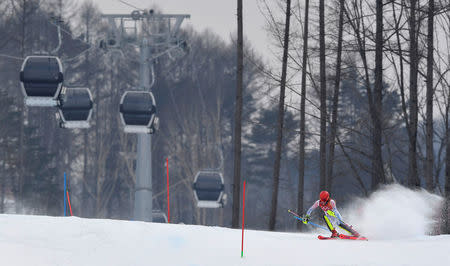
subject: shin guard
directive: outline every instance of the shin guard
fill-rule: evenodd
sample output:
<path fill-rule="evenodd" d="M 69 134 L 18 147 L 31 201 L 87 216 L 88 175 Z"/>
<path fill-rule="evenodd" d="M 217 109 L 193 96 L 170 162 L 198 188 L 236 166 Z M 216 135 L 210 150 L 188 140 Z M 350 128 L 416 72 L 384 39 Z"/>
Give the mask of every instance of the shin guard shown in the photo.
<path fill-rule="evenodd" d="M 332 230 L 333 232 L 334 228 L 333 225 L 329 219 L 325 214 L 323 217 L 327 226 L 331 232 Z"/>
<path fill-rule="evenodd" d="M 354 236 L 359 236 L 359 233 L 355 231 L 352 227 L 344 223 L 342 223 L 338 226 L 348 232 Z"/>

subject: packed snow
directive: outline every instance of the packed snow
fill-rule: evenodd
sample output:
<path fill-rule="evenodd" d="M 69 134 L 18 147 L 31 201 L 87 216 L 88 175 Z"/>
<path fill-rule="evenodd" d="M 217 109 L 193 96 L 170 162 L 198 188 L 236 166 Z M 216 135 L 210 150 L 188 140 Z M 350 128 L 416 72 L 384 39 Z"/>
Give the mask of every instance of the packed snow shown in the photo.
<path fill-rule="evenodd" d="M 441 198 L 423 191 L 413 191 L 394 185 L 383 189 L 364 200 L 358 200 L 354 208 L 342 208 L 342 215 L 365 235 L 369 237 L 369 241 L 340 240 L 317 240 L 317 232 L 303 233 L 285 233 L 249 230 L 245 230 L 244 243 L 244 257 L 241 259 L 241 230 L 217 227 L 175 224 L 165 224 L 99 219 L 86 219 L 74 217 L 56 217 L 13 215 L 0 215 L 0 260 L 2 265 L 33 265 L 38 266 L 69 265 L 119 265 L 123 266 L 140 265 L 280 265 L 430 265 L 434 264 L 449 265 L 448 255 L 450 244 L 450 235 L 431 236 L 427 235 L 433 223 L 434 212 L 439 208 Z"/>

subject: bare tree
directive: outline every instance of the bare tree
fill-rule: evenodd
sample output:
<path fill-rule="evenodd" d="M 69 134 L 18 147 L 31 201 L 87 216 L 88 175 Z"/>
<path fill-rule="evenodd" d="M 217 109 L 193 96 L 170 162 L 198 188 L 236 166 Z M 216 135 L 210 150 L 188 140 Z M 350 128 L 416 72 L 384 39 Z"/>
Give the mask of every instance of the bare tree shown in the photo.
<path fill-rule="evenodd" d="M 19 0 L 12 2 L 13 10 L 17 14 L 19 18 L 20 28 L 19 40 L 20 44 L 20 54 L 23 59 L 29 53 L 27 45 L 28 43 L 29 26 L 32 14 L 39 8 L 40 2 L 41 1 Z M 24 170 L 25 169 L 24 162 L 24 151 L 25 149 L 24 144 L 25 138 L 24 125 L 26 118 L 25 114 L 26 108 L 23 103 L 23 101 L 18 101 L 20 102 L 18 111 L 21 116 L 20 120 L 19 139 L 19 148 L 18 152 L 19 156 L 17 188 L 17 196 L 16 212 L 18 213 L 22 212 L 23 208 L 23 197 L 24 175 L 25 175 Z"/>
<path fill-rule="evenodd" d="M 385 179 L 382 156 L 382 105 L 383 83 L 383 42 L 384 44 L 383 35 L 383 0 L 376 0 L 376 26 L 375 49 L 375 75 L 374 94 L 372 116 L 373 125 L 372 146 L 373 151 L 372 166 L 372 189 L 375 189 L 379 183 L 385 183 Z"/>
<path fill-rule="evenodd" d="M 319 36 L 320 70 L 320 189 L 323 190 L 327 188 L 326 179 L 326 124 L 327 120 L 326 99 L 326 75 L 325 36 L 325 11 L 324 13 L 325 5 L 324 0 L 320 0 L 319 5 Z"/>
<path fill-rule="evenodd" d="M 357 44 L 357 50 L 360 55 L 362 61 L 364 74 L 364 84 L 366 88 L 370 116 L 372 123 L 372 153 L 370 157 L 372 162 L 372 167 L 369 171 L 371 175 L 373 189 L 381 182 L 385 182 L 382 158 L 382 123 L 381 119 L 382 109 L 382 74 L 383 38 L 382 33 L 383 29 L 382 10 L 382 2 L 377 2 L 377 8 L 376 19 L 377 17 L 375 44 L 375 68 L 377 73 L 375 75 L 375 85 L 373 89 L 371 84 L 368 57 L 369 46 L 367 48 L 367 39 L 371 37 L 367 35 L 368 29 L 364 22 L 363 6 L 362 1 L 354 1 L 352 7 L 346 7 L 344 12 L 350 25 L 354 32 Z"/>
<path fill-rule="evenodd" d="M 239 225 L 240 203 L 240 184 L 241 180 L 240 176 L 241 172 L 241 141 L 242 119 L 242 109 L 243 101 L 242 97 L 243 85 L 243 41 L 242 0 L 237 0 L 237 24 L 238 28 L 237 49 L 237 78 L 236 91 L 235 114 L 234 139 L 234 167 L 233 190 L 232 222 L 232 227 L 236 229 Z"/>
<path fill-rule="evenodd" d="M 427 87 L 426 94 L 426 159 L 425 176 L 426 186 L 427 190 L 432 191 L 434 187 L 433 170 L 434 157 L 433 140 L 433 101 L 434 89 L 433 85 L 434 57 L 434 35 L 433 37 L 434 29 L 434 0 L 429 0 L 428 13 L 428 19 L 427 50 L 427 74 L 426 83 Z"/>
<path fill-rule="evenodd" d="M 450 233 L 450 223 L 449 219 L 450 219 L 449 215 L 450 203 L 450 84 L 447 82 L 447 102 L 445 110 L 446 110 L 444 118 L 444 125 L 446 130 L 445 133 L 446 155 L 445 164 L 445 186 L 444 190 L 445 196 L 445 201 L 444 216 L 446 224 L 446 234 Z M 448 61 L 450 68 L 450 55 Z M 450 22 L 450 14 L 448 17 L 449 24 Z"/>
<path fill-rule="evenodd" d="M 83 160 L 83 174 L 82 201 L 82 206 L 88 206 L 87 202 L 89 197 L 88 188 L 88 176 L 89 149 L 89 145 L 88 130 L 85 130 L 83 136 L 84 147 Z M 82 24 L 85 28 L 85 33 L 86 42 L 90 44 L 91 30 L 92 24 L 96 22 L 95 19 L 95 8 L 91 2 L 85 2 L 82 6 L 80 12 Z M 87 86 L 90 87 L 91 74 L 90 51 L 86 52 L 84 66 L 85 74 L 85 81 Z M 88 211 L 88 208 L 83 208 L 82 211 L 83 211 L 82 215 L 86 215 L 86 211 Z"/>
<path fill-rule="evenodd" d="M 341 77 L 342 48 L 343 36 L 344 4 L 344 0 L 339 0 L 339 19 L 338 34 L 337 47 L 336 70 L 334 85 L 333 101 L 332 110 L 331 127 L 328 158 L 327 180 L 328 188 L 331 189 L 332 187 L 333 175 L 334 157 L 335 145 L 335 141 L 337 133 L 338 106 L 339 100 L 339 93 Z"/>
<path fill-rule="evenodd" d="M 309 0 L 305 0 L 305 10 L 303 38 L 303 51 L 302 62 L 301 93 L 300 116 L 300 128 L 299 151 L 299 173 L 297 207 L 297 213 L 303 213 L 304 187 L 305 161 L 305 142 L 306 128 L 305 124 L 306 102 L 306 79 L 307 69 L 306 69 L 308 53 L 308 38 L 309 16 Z M 297 223 L 298 230 L 302 228 L 302 223 Z"/>
<path fill-rule="evenodd" d="M 450 206 L 450 119 L 450 86 L 447 82 L 447 101 L 445 109 L 444 121 L 445 133 L 445 140 L 444 142 L 446 147 L 445 170 L 445 182 L 444 189 L 445 201 L 443 210 L 444 228 L 445 233 L 450 234 L 450 223 L 449 218 Z M 449 17 L 449 23 L 450 21 L 450 15 Z M 450 64 L 450 59 L 449 62 Z"/>
<path fill-rule="evenodd" d="M 420 180 L 418 176 L 417 155 L 417 137 L 418 115 L 418 67 L 419 63 L 418 50 L 418 42 L 417 37 L 418 33 L 416 9 L 418 4 L 417 0 L 410 0 L 409 33 L 409 44 L 410 66 L 409 77 L 410 75 L 409 86 L 409 99 L 410 103 L 409 108 L 410 123 L 408 128 L 409 134 L 409 148 L 408 159 L 409 163 L 408 172 L 408 182 L 409 186 L 420 187 Z"/>
<path fill-rule="evenodd" d="M 288 52 L 289 46 L 289 33 L 291 10 L 291 0 L 286 0 L 286 16 L 284 36 L 282 68 L 280 87 L 280 94 L 278 110 L 277 136 L 276 151 L 274 167 L 273 180 L 273 189 L 271 207 L 271 211 L 269 223 L 269 230 L 275 230 L 276 218 L 277 206 L 278 194 L 279 178 L 280 170 L 281 154 L 281 150 L 283 134 L 283 127 L 285 107 L 284 105 L 287 71 Z"/>

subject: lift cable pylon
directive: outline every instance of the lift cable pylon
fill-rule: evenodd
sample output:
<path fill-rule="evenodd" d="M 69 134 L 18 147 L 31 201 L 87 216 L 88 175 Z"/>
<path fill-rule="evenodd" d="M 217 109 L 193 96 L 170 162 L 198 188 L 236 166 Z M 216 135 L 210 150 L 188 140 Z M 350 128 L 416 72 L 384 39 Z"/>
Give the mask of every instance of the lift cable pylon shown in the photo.
<path fill-rule="evenodd" d="M 190 18 L 190 15 L 180 14 L 171 15 L 169 14 L 158 14 L 151 10 L 135 10 L 129 14 L 105 14 L 101 17 L 107 20 L 110 26 L 110 31 L 105 40 L 100 41 L 99 46 L 107 51 L 110 50 L 120 50 L 124 44 L 132 44 L 139 47 L 140 55 L 140 70 L 139 74 L 140 80 L 139 85 L 132 91 L 128 91 L 122 96 L 120 107 L 121 119 L 124 125 L 124 128 L 127 133 L 136 133 L 138 138 L 137 151 L 135 195 L 134 206 L 134 220 L 152 222 L 152 155 L 151 151 L 152 139 L 152 135 L 157 128 L 158 120 L 156 116 L 156 103 L 151 90 L 155 81 L 153 66 L 155 59 L 168 53 L 166 51 L 152 56 L 156 49 L 177 49 L 179 40 L 177 38 L 182 21 L 186 18 Z M 151 27 L 162 24 L 167 23 L 168 27 L 159 30 L 162 32 L 151 32 Z M 134 97 L 140 93 L 148 94 L 148 96 L 142 97 Z M 125 24 L 129 23 L 134 24 L 134 27 L 130 27 Z M 172 20 L 176 20 L 173 26 L 171 24 Z M 141 26 L 138 31 L 137 23 Z M 152 75 L 152 81 L 149 80 Z M 164 36 L 163 40 L 160 39 Z"/>

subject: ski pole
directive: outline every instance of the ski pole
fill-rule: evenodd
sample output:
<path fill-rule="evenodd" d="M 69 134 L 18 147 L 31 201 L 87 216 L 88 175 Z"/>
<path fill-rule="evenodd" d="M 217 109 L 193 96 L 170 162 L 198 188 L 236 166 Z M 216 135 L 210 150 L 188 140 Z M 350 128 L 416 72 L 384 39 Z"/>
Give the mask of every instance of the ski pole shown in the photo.
<path fill-rule="evenodd" d="M 307 224 L 310 224 L 319 228 L 323 229 L 327 231 L 329 231 L 326 227 L 316 224 L 312 222 L 307 222 Z M 304 220 L 298 216 L 298 215 L 290 210 L 287 211 L 292 214 L 293 214 L 294 218 L 295 218 L 303 222 Z"/>
<path fill-rule="evenodd" d="M 318 227 L 327 231 L 329 231 L 326 227 L 316 224 L 312 222 L 308 221 L 307 224 L 310 224 L 314 226 Z M 303 222 L 303 221 L 304 220 L 299 217 L 295 216 L 293 217 Z"/>

